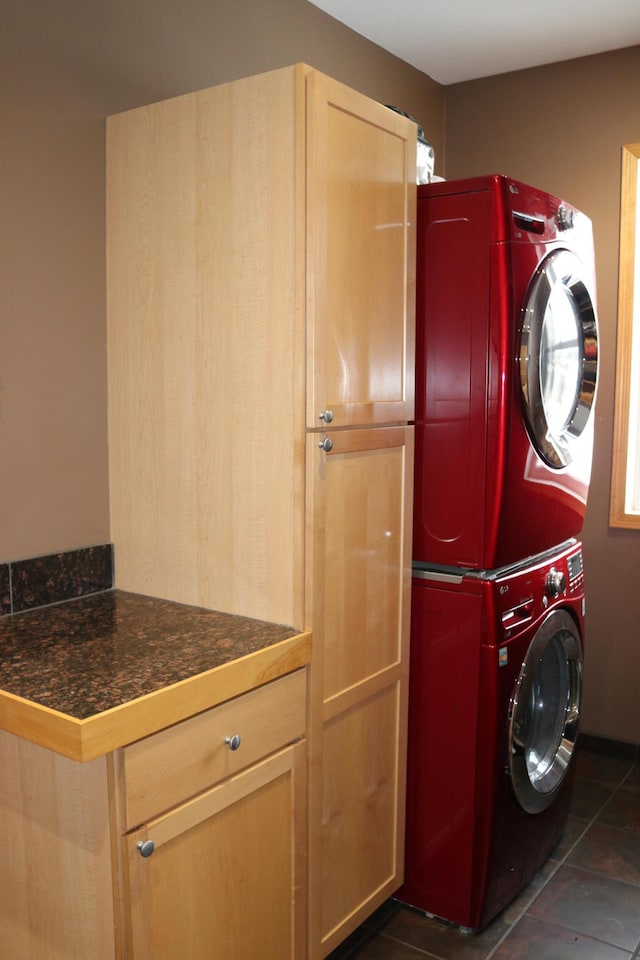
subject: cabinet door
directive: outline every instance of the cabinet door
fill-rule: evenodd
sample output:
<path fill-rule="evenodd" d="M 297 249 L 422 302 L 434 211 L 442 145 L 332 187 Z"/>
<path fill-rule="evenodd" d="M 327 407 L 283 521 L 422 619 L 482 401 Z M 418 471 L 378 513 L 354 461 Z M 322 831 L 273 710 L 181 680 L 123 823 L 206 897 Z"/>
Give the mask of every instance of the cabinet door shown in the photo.
<path fill-rule="evenodd" d="M 305 826 L 304 742 L 300 742 L 126 836 L 123 841 L 127 914 L 127 947 L 130 960 L 274 960 L 299 960 L 305 956 L 304 935 L 304 846 Z M 151 840 L 155 846 L 151 855 L 144 857 L 137 845 Z"/>
<path fill-rule="evenodd" d="M 375 684 L 367 695 L 351 699 L 345 709 L 326 709 L 323 731 L 321 847 L 322 851 L 320 935 L 320 955 L 325 956 L 336 947 L 379 906 L 398 889 L 403 880 L 406 727 L 404 682 L 398 671 L 394 677 L 386 676 L 384 684 Z"/>
<path fill-rule="evenodd" d="M 416 181 L 416 124 L 321 74 L 311 73 L 307 78 L 307 292 L 308 356 L 307 427 L 321 427 L 320 413 L 330 408 L 335 426 L 412 420 L 413 406 Z"/>
<path fill-rule="evenodd" d="M 308 436 L 308 457 L 312 510 L 312 537 L 309 555 L 310 601 L 316 654 L 313 667 L 313 754 L 311 793 L 311 956 L 325 956 L 402 883 L 404 819 L 407 687 L 410 596 L 410 551 L 413 427 L 384 427 Z M 329 453 L 318 444 L 325 438 L 333 443 Z"/>

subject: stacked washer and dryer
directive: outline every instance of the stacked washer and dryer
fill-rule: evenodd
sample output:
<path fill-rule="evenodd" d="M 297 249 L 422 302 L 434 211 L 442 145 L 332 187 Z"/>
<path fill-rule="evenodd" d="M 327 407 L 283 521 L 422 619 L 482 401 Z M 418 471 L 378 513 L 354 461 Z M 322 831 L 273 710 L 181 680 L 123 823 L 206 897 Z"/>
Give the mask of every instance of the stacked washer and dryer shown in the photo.
<path fill-rule="evenodd" d="M 396 896 L 403 902 L 472 930 L 482 928 L 525 886 L 558 842 L 566 819 L 581 698 L 582 658 L 585 608 L 581 532 L 590 477 L 598 351 L 592 233 L 589 219 L 566 202 L 504 176 L 427 184 L 418 188 L 418 250 L 415 507 L 405 884 Z"/>

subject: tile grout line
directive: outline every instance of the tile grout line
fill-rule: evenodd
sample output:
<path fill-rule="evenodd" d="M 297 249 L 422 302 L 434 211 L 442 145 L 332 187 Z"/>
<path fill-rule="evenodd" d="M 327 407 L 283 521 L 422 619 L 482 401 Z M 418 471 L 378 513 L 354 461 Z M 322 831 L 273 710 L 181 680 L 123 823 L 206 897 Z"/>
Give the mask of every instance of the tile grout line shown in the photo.
<path fill-rule="evenodd" d="M 631 886 L 639 886 L 633 882 L 610 877 L 595 871 L 572 865 L 567 863 L 568 859 L 593 825 L 597 823 L 599 818 L 617 794 L 632 776 L 636 763 L 632 762 L 630 768 L 615 785 L 604 783 L 591 777 L 583 777 L 579 779 L 605 786 L 610 793 L 590 818 L 573 815 L 573 819 L 582 823 L 582 827 L 562 858 L 555 861 L 551 855 L 545 863 L 551 864 L 553 868 L 540 887 L 522 906 L 515 918 L 501 938 L 483 956 L 482 960 L 491 960 L 513 932 L 516 927 L 528 913 L 532 906 L 558 872 L 561 867 L 566 865 L 575 870 L 589 875 L 606 877 Z M 434 960 L 447 960 L 440 956 L 399 938 L 385 933 L 383 929 L 371 931 L 374 938 L 381 937 L 402 947 L 407 947 L 419 955 Z M 621 951 L 632 960 L 640 960 L 640 941 L 633 951 L 627 951 L 615 944 L 605 941 L 563 924 L 553 924 L 568 932 L 586 938 Z M 550 922 L 538 917 L 534 918 L 542 923 Z M 356 952 L 348 957 L 359 955 L 359 947 Z"/>
<path fill-rule="evenodd" d="M 631 776 L 636 764 L 632 764 L 627 772 L 616 785 L 602 784 L 610 789 L 610 793 L 606 800 L 598 808 L 590 819 L 575 817 L 576 820 L 584 820 L 585 825 L 566 852 L 562 859 L 558 861 L 547 860 L 547 862 L 555 862 L 556 866 L 536 893 L 524 906 L 508 929 L 483 960 L 492 960 L 500 946 L 505 942 L 518 924 L 545 889 L 550 881 L 555 877 L 561 866 L 571 866 L 566 862 L 570 856 L 592 826 L 596 824 L 600 816 L 611 802 L 617 793 Z M 640 960 L 640 942 L 631 956 L 631 960 Z M 581 779 L 596 783 L 600 781 L 585 777 Z M 602 876 L 592 871 L 583 871 L 598 876 Z M 573 929 L 566 927 L 567 931 Z M 573 867 L 578 870 L 583 868 Z"/>
<path fill-rule="evenodd" d="M 514 920 L 510 925 L 507 930 L 485 957 L 485 960 L 490 960 L 495 955 L 497 951 L 508 938 L 518 924 L 526 914 L 529 909 L 537 899 L 557 872 L 564 861 L 552 861 L 556 865 L 538 891 L 526 902 Z"/>
<path fill-rule="evenodd" d="M 447 960 L 447 958 L 438 955 L 412 944 L 389 935 L 383 932 L 377 933 L 377 938 L 383 938 L 402 947 L 408 947 L 420 955 L 425 957 L 429 960 Z M 483 959 L 488 960 L 488 956 Z"/>
<path fill-rule="evenodd" d="M 561 860 L 557 861 L 557 866 L 546 880 L 534 897 L 531 898 L 496 946 L 487 956 L 484 960 L 491 960 L 499 946 L 508 938 L 515 926 L 527 912 L 562 866 L 566 866 L 589 875 L 602 877 L 635 887 L 640 885 L 632 882 L 610 877 L 599 872 L 568 864 L 567 860 L 592 826 L 596 825 L 601 815 L 633 773 L 636 764 L 632 764 L 627 772 L 617 784 L 611 787 L 611 793 L 590 819 L 576 817 L 576 819 L 585 819 L 585 825 L 584 829 L 580 832 Z M 630 955 L 631 960 L 640 960 L 640 941 Z M 587 935 L 573 928 L 560 925 L 565 929 L 583 936 Z M 605 945 L 622 949 L 615 944 L 602 940 Z M 609 827 L 613 829 L 619 829 L 622 833 L 626 832 L 621 828 Z M 535 918 L 542 922 L 547 922 L 542 918 Z M 598 940 L 600 938 L 590 938 Z M 588 780 L 591 778 L 582 778 Z"/>
<path fill-rule="evenodd" d="M 636 888 L 640 888 L 640 881 L 636 882 L 629 880 L 624 880 L 618 877 L 585 867 L 579 866 L 575 866 L 571 864 L 565 864 L 571 869 L 589 876 L 597 877 L 625 886 Z"/>
<path fill-rule="evenodd" d="M 497 951 L 508 938 L 518 924 L 545 889 L 549 883 L 556 875 L 560 868 L 565 865 L 568 858 L 609 803 L 617 791 L 631 774 L 633 768 L 631 768 L 620 783 L 614 788 L 608 798 L 590 819 L 575 817 L 576 820 L 584 820 L 585 825 L 566 852 L 561 860 L 555 861 L 550 857 L 545 863 L 556 863 L 555 867 L 537 892 L 523 905 L 522 909 L 504 934 L 486 956 L 484 960 L 491 960 L 495 955 Z M 633 956 L 630 960 L 636 960 Z"/>
<path fill-rule="evenodd" d="M 615 794 L 620 789 L 624 788 L 627 782 L 630 778 L 634 772 L 635 768 L 638 764 L 634 762 L 621 781 L 618 785 L 614 792 Z"/>

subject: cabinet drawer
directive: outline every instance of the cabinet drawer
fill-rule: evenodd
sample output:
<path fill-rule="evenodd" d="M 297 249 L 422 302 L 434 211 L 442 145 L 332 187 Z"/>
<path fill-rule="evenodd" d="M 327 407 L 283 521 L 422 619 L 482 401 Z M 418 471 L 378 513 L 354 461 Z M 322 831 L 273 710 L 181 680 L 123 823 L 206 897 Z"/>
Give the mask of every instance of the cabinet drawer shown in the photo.
<path fill-rule="evenodd" d="M 125 792 L 126 829 L 130 829 L 172 807 L 266 756 L 285 745 L 304 736 L 306 721 L 306 669 L 295 672 L 133 744 L 123 749 L 123 765 Z M 225 738 L 240 737 L 239 746 L 233 750 Z"/>

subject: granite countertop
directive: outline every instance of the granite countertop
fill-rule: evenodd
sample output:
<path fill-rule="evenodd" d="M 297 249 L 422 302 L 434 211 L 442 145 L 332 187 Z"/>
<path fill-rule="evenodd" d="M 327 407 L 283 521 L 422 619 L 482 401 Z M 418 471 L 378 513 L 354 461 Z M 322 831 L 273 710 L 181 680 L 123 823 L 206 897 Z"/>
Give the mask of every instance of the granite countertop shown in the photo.
<path fill-rule="evenodd" d="M 112 590 L 0 619 L 0 727 L 78 760 L 91 759 L 308 663 L 310 655 L 310 636 L 294 628 L 116 590 Z"/>

